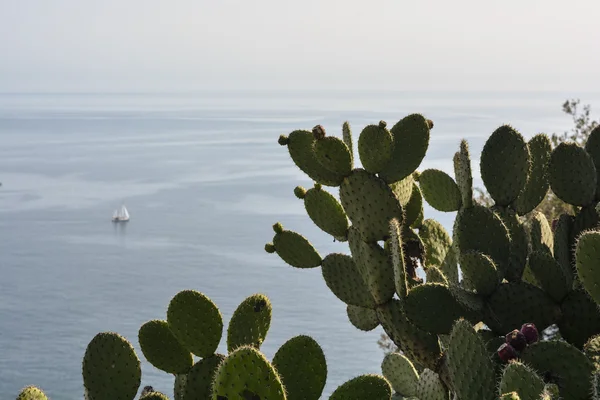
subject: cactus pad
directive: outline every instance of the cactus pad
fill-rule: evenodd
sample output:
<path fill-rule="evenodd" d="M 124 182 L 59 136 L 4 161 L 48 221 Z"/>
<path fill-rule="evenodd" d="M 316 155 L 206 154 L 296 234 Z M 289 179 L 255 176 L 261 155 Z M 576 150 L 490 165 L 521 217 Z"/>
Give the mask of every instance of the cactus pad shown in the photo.
<path fill-rule="evenodd" d="M 213 391 L 212 400 L 221 400 L 225 398 L 229 400 L 244 400 L 257 398 L 263 400 L 286 400 L 285 391 L 280 378 L 276 371 L 263 354 L 253 347 L 249 346 L 243 346 L 230 353 L 220 365 L 215 375 L 213 386 Z"/>
<path fill-rule="evenodd" d="M 317 342 L 309 336 L 301 335 L 292 338 L 283 344 L 277 351 L 273 359 L 273 365 L 279 374 L 286 391 L 286 400 L 308 400 L 319 399 L 325 386 L 327 377 L 327 365 L 323 351 Z"/>
<path fill-rule="evenodd" d="M 560 199 L 567 203 L 578 206 L 584 206 L 590 204 L 595 197 L 597 180 L 596 171 L 592 157 L 581 147 L 574 143 L 569 143 L 563 142 L 554 149 L 551 156 L 549 167 L 549 177 L 552 190 Z"/>
<path fill-rule="evenodd" d="M 394 391 L 401 394 L 406 397 L 410 397 L 417 396 L 417 385 L 419 381 L 419 374 L 409 359 L 403 355 L 397 352 L 389 353 L 384 357 L 381 366 L 382 375 L 390 382 Z"/>
<path fill-rule="evenodd" d="M 545 215 L 540 212 L 534 212 L 531 219 L 531 229 L 530 234 L 532 250 L 535 251 L 543 251 L 552 255 L 554 247 L 554 238 L 552 230 Z"/>
<path fill-rule="evenodd" d="M 419 235 L 423 242 L 425 249 L 425 267 L 436 266 L 441 267 L 444 263 L 447 254 L 452 245 L 452 241 L 450 236 L 443 226 L 438 221 L 431 219 L 425 219 L 419 228 Z"/>
<path fill-rule="evenodd" d="M 541 341 L 527 347 L 527 348 L 521 355 L 522 362 L 534 368 L 540 375 L 548 377 L 557 384 L 560 389 L 561 398 L 565 400 L 587 400 L 591 391 L 590 379 L 593 369 L 593 365 L 582 352 L 565 342 L 561 341 Z"/>
<path fill-rule="evenodd" d="M 531 165 L 529 150 L 524 138 L 513 128 L 507 125 L 503 125 L 494 131 L 485 144 L 481 153 L 480 166 L 482 179 L 487 190 L 497 205 L 506 206 L 515 201 L 526 185 Z"/>
<path fill-rule="evenodd" d="M 313 180 L 327 186 L 339 186 L 344 177 L 326 169 L 318 162 L 314 150 L 314 145 L 315 139 L 312 132 L 304 130 L 297 130 L 290 133 L 288 137 L 283 140 L 280 137 L 280 144 L 287 145 L 290 156 L 296 165 Z"/>
<path fill-rule="evenodd" d="M 361 132 L 358 142 L 358 151 L 360 159 L 364 169 L 372 173 L 376 174 L 383 170 L 389 162 L 392 153 L 393 143 L 391 134 L 386 127 L 379 125 L 367 125 Z"/>
<path fill-rule="evenodd" d="M 496 288 L 500 281 L 497 269 L 492 259 L 488 256 L 482 253 L 475 251 L 468 251 L 460 254 L 460 264 L 463 275 L 482 296 L 490 295 Z"/>
<path fill-rule="evenodd" d="M 345 179 L 340 187 L 340 200 L 349 218 L 358 230 L 365 241 L 377 241 L 382 240 L 388 236 L 388 222 L 393 218 L 397 218 L 402 222 L 404 213 L 400 203 L 390 187 L 378 177 L 361 169 L 355 169 L 350 176 Z"/>
<path fill-rule="evenodd" d="M 597 182 L 596 195 L 596 199 L 600 198 L 600 135 L 600 125 L 594 128 L 590 133 L 586 141 L 585 148 L 586 152 L 590 155 L 596 167 L 597 171 Z"/>
<path fill-rule="evenodd" d="M 589 231 L 582 234 L 577 241 L 576 250 L 576 264 L 577 272 L 584 287 L 597 304 L 600 304 L 600 271 L 597 267 L 600 260 L 600 231 Z"/>
<path fill-rule="evenodd" d="M 423 200 L 422 196 L 421 191 L 418 185 L 414 184 L 411 197 L 408 203 L 404 206 L 405 214 L 405 219 L 404 224 L 411 227 L 416 227 L 420 226 L 423 220 L 423 216 L 424 212 L 423 207 Z"/>
<path fill-rule="evenodd" d="M 383 248 L 378 244 L 373 242 L 369 243 L 363 241 L 358 231 L 352 226 L 349 230 L 348 239 L 350 250 L 357 267 L 372 296 L 378 304 L 382 304 L 390 300 L 393 296 L 395 292 L 394 279 L 394 271 L 392 262 L 390 258 Z"/>
<path fill-rule="evenodd" d="M 352 257 L 339 253 L 332 253 L 324 258 L 322 268 L 322 273 L 327 285 L 334 295 L 347 304 L 373 309 L 377 305 L 361 275 Z"/>
<path fill-rule="evenodd" d="M 412 195 L 412 191 L 414 187 L 415 179 L 412 174 L 401 180 L 391 184 L 389 186 L 400 202 L 403 207 L 409 202 Z"/>
<path fill-rule="evenodd" d="M 438 283 L 446 286 L 450 285 L 447 279 L 439 268 L 435 267 L 430 267 L 425 270 L 426 275 L 426 279 L 427 283 Z"/>
<path fill-rule="evenodd" d="M 548 192 L 549 186 L 548 167 L 551 151 L 551 144 L 547 135 L 543 134 L 537 134 L 531 138 L 527 144 L 530 153 L 531 161 L 531 167 L 528 180 L 522 192 L 514 203 L 514 206 L 519 215 L 523 215 L 527 214 L 537 207 L 543 200 Z"/>
<path fill-rule="evenodd" d="M 271 324 L 272 308 L 271 302 L 267 296 L 260 294 L 253 294 L 245 299 L 235 310 L 229 323 L 227 334 L 227 345 L 228 353 L 243 345 L 252 346 L 259 349 L 265 339 Z"/>
<path fill-rule="evenodd" d="M 24 388 L 23 388 L 19 394 L 17 398 L 17 400 L 48 400 L 47 396 L 46 396 L 42 390 L 34 386 L 28 386 Z"/>
<path fill-rule="evenodd" d="M 500 400 L 521 400 L 517 392 L 512 392 L 508 393 L 505 393 L 500 396 Z"/>
<path fill-rule="evenodd" d="M 499 387 L 500 393 L 517 392 L 521 400 L 539 400 L 544 388 L 544 381 L 528 366 L 516 361 L 511 361 L 505 368 L 503 372 Z"/>
<path fill-rule="evenodd" d="M 322 261 L 321 256 L 307 239 L 298 233 L 288 230 L 284 230 L 280 224 L 274 224 L 275 235 L 273 239 L 273 243 L 266 246 L 272 246 L 283 261 L 296 268 L 314 268 L 320 266 Z"/>
<path fill-rule="evenodd" d="M 170 400 L 167 395 L 161 392 L 153 391 L 152 391 L 140 397 L 140 400 Z"/>
<path fill-rule="evenodd" d="M 315 184 L 314 188 L 309 189 L 303 196 L 305 208 L 309 216 L 315 225 L 327 233 L 337 238 L 346 238 L 349 224 L 343 208 L 336 198 L 327 191 L 322 189 L 321 185 Z"/>
<path fill-rule="evenodd" d="M 195 363 L 193 367 L 189 371 L 186 376 L 186 384 L 185 386 L 183 400 L 208 399 L 212 396 L 212 383 L 219 366 L 225 358 L 225 356 L 217 353 L 209 357 L 204 358 Z"/>
<path fill-rule="evenodd" d="M 600 315 L 596 304 L 583 289 L 572 290 L 562 301 L 561 307 L 563 318 L 557 323 L 562 337 L 576 347 L 582 348 L 588 339 L 595 335 L 600 334 Z"/>
<path fill-rule="evenodd" d="M 394 277 L 396 292 L 401 300 L 404 301 L 408 293 L 407 275 L 405 261 L 400 222 L 396 219 L 392 219 L 390 222 L 390 249 L 393 267 L 394 269 Z"/>
<path fill-rule="evenodd" d="M 314 147 L 315 158 L 326 170 L 343 178 L 349 175 L 352 169 L 352 157 L 349 149 L 341 139 L 331 136 L 330 136 L 315 140 Z"/>
<path fill-rule="evenodd" d="M 401 180 L 415 171 L 419 166 L 424 158 L 429 145 L 430 131 L 430 126 L 427 120 L 421 114 L 412 114 L 405 117 L 395 124 L 390 130 L 393 140 L 393 145 L 392 154 L 389 162 L 386 166 L 379 174 L 386 182 L 391 183 Z"/>
<path fill-rule="evenodd" d="M 392 390 L 390 384 L 383 376 L 369 374 L 367 375 L 361 375 L 346 382 L 337 388 L 329 398 L 329 400 L 363 400 L 367 399 L 372 400 L 390 400 L 392 394 Z"/>
<path fill-rule="evenodd" d="M 467 140 L 461 140 L 459 151 L 455 153 L 453 160 L 456 182 L 461 194 L 463 207 L 468 208 L 472 206 L 473 202 L 473 182 L 470 156 Z"/>
<path fill-rule="evenodd" d="M 438 374 L 426 368 L 421 374 L 417 387 L 417 399 L 440 400 L 449 400 L 449 395 L 448 391 L 444 386 Z"/>
<path fill-rule="evenodd" d="M 208 297 L 201 293 L 193 290 L 182 290 L 172 298 L 167 309 L 167 321 L 170 329 L 173 334 L 186 349 L 199 357 L 208 357 L 215 353 L 223 332 L 223 325 L 222 316 L 218 308 Z"/>
<path fill-rule="evenodd" d="M 141 380 L 141 371 L 140 362 L 131 343 L 120 335 L 110 332 L 104 332 L 96 335 L 87 346 L 82 365 L 83 384 L 89 400 L 133 400 L 137 393 Z"/>
<path fill-rule="evenodd" d="M 600 335 L 596 335 L 587 341 L 584 346 L 584 353 L 587 357 L 593 364 L 596 371 L 600 370 Z"/>
<path fill-rule="evenodd" d="M 407 318 L 418 327 L 429 332 L 440 334 L 446 334 L 450 332 L 454 321 L 460 317 L 464 317 L 465 312 L 460 305 L 455 299 L 447 286 L 436 283 L 426 283 L 415 287 L 409 291 L 404 305 Z M 422 310 L 428 310 L 427 314 Z"/>
<path fill-rule="evenodd" d="M 537 281 L 540 285 L 552 299 L 558 303 L 560 303 L 570 290 L 570 288 L 567 284 L 567 280 L 561 267 L 555 259 L 547 252 L 539 251 L 535 251 L 530 254 L 528 262 L 529 267 L 533 273 Z"/>
<path fill-rule="evenodd" d="M 495 395 L 494 390 L 495 386 L 494 367 L 492 360 L 489 356 L 484 342 L 473 328 L 469 322 L 461 319 L 456 322 L 451 332 L 447 354 L 447 359 L 449 374 L 452 380 L 456 394 L 462 400 L 495 400 Z"/>
<path fill-rule="evenodd" d="M 354 151 L 352 133 L 350 123 L 346 120 L 342 125 L 342 138 L 348 149 L 349 149 L 353 165 L 354 165 Z"/>
<path fill-rule="evenodd" d="M 371 309 L 351 305 L 347 305 L 346 309 L 348 318 L 352 325 L 358 329 L 364 331 L 370 331 L 374 329 L 379 326 L 379 322 L 375 311 Z"/>
<path fill-rule="evenodd" d="M 153 320 L 147 322 L 140 327 L 138 334 L 138 338 L 143 355 L 154 367 L 171 374 L 184 374 L 193 366 L 193 361 L 191 353 L 184 348 L 175 337 L 169 328 L 167 321 L 159 320 Z"/>
<path fill-rule="evenodd" d="M 422 171 L 419 180 L 419 184 L 426 201 L 431 206 L 438 211 L 449 212 L 456 211 L 461 207 L 462 203 L 461 194 L 457 184 L 449 175 L 442 171 L 435 169 L 427 169 Z"/>
<path fill-rule="evenodd" d="M 571 265 L 571 248 L 570 243 L 571 231 L 573 227 L 574 217 L 564 214 L 559 217 L 554 230 L 553 251 L 555 258 L 562 268 L 567 280 L 568 286 L 571 286 L 573 279 L 573 269 Z"/>

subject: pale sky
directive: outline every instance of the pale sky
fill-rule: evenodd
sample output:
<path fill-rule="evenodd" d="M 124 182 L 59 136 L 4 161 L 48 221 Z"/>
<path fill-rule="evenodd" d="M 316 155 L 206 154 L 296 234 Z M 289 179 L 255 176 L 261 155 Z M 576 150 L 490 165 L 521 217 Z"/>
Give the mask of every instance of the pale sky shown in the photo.
<path fill-rule="evenodd" d="M 270 0 L 0 0 L 0 92 L 23 91 L 166 91 L 220 89 L 379 89 L 406 90 L 539 90 L 600 91 L 600 0 L 507 0 L 499 1 L 465 0 L 304 0 L 300 1 Z"/>

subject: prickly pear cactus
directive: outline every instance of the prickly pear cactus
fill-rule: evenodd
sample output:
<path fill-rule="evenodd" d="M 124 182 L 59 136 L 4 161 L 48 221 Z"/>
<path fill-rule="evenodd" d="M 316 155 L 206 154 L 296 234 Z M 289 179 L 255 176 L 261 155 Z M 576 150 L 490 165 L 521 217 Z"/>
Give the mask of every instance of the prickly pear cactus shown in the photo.
<path fill-rule="evenodd" d="M 553 149 L 548 136 L 538 133 L 527 140 L 514 126 L 502 125 L 492 132 L 482 148 L 479 166 L 482 180 L 494 203 L 490 206 L 478 205 L 473 198 L 473 167 L 468 143 L 463 139 L 453 159 L 453 171 L 430 169 L 418 171 L 427 149 L 434 123 L 415 113 L 398 121 L 390 130 L 384 121 L 364 127 L 358 139 L 358 153 L 355 157 L 349 122 L 344 123 L 342 139 L 328 137 L 320 125 L 304 135 L 301 159 L 298 155 L 300 145 L 292 143 L 297 133 L 281 138 L 295 164 L 315 182 L 315 190 L 327 190 L 327 195 L 319 194 L 319 201 L 305 202 L 309 191 L 297 189 L 295 194 L 304 199 L 308 215 L 317 226 L 349 249 L 321 257 L 314 245 L 301 234 L 277 228 L 272 242 L 264 246 L 269 253 L 277 253 L 285 263 L 302 268 L 321 267 L 327 287 L 345 304 L 350 324 L 367 332 L 381 325 L 404 357 L 391 356 L 381 365 L 398 398 L 443 398 L 457 396 L 458 400 L 513 398 L 527 399 L 556 398 L 547 387 L 554 384 L 563 399 L 591 399 L 592 387 L 592 363 L 582 352 L 584 344 L 600 333 L 600 274 L 595 270 L 600 261 L 600 165 L 600 127 L 592 132 L 585 147 L 566 142 Z M 550 189 L 562 200 L 572 205 L 573 215 L 564 215 L 554 222 L 536 210 Z M 440 224 L 423 216 L 423 201 L 440 212 L 456 212 L 451 234 Z M 546 329 L 556 329 L 570 350 L 552 351 L 544 362 L 538 348 L 553 349 L 558 345 L 543 339 Z M 331 145 L 320 144 L 327 136 Z M 324 147 L 331 148 L 328 159 Z"/>

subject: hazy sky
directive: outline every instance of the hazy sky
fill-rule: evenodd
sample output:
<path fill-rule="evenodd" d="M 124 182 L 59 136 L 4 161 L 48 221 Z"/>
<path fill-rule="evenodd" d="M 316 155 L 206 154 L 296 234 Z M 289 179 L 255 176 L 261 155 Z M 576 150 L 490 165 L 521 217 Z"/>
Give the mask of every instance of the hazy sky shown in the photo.
<path fill-rule="evenodd" d="M 0 91 L 151 91 L 158 90 L 331 88 L 348 89 L 465 89 L 580 90 L 600 91 L 600 0 L 514 0 L 492 1 L 470 0 L 301 0 L 171 0 L 0 0 Z"/>

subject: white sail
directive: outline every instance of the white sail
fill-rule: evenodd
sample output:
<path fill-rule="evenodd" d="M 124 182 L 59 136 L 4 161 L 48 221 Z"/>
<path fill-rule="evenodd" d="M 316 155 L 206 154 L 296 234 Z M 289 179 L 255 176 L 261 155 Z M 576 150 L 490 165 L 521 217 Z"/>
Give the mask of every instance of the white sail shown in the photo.
<path fill-rule="evenodd" d="M 123 220 L 129 220 L 129 216 L 130 218 L 128 211 L 124 205 L 123 205 L 121 209 L 120 215 L 120 219 Z"/>

